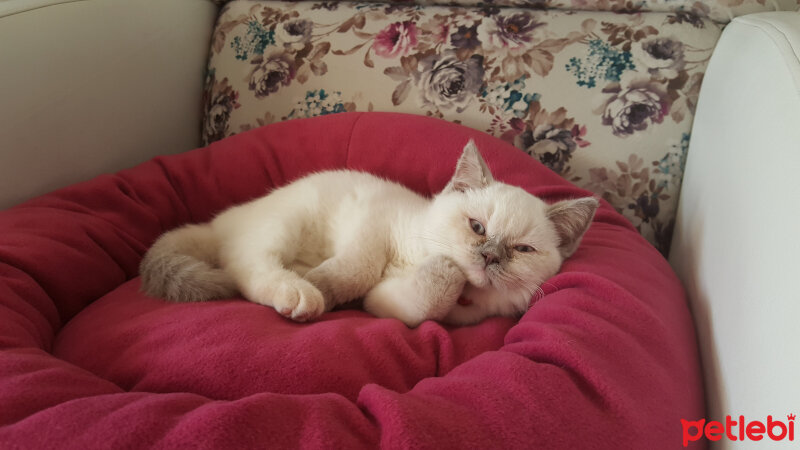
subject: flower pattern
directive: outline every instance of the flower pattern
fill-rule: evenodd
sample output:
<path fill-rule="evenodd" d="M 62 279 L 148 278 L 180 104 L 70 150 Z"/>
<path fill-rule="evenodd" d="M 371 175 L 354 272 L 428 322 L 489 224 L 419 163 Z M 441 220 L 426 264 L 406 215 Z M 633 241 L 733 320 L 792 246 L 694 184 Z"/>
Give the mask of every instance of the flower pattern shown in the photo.
<path fill-rule="evenodd" d="M 218 81 L 214 70 L 210 70 L 206 80 L 206 86 L 203 99 L 205 111 L 203 125 L 203 136 L 206 141 L 210 142 L 224 138 L 229 134 L 229 123 L 231 114 L 233 110 L 241 106 L 238 102 L 239 93 L 230 86 L 227 78 Z"/>
<path fill-rule="evenodd" d="M 575 124 L 574 119 L 567 117 L 565 108 L 560 108 L 550 114 L 540 106 L 539 102 L 534 102 L 532 106 L 528 122 L 516 121 L 513 128 L 521 130 L 521 133 L 515 136 L 513 142 L 516 146 L 537 159 L 554 171 L 568 178 L 573 175 L 572 170 L 569 164 L 575 150 L 580 147 L 585 147 L 591 144 L 583 139 L 586 133 L 586 127 Z M 506 134 L 504 138 L 509 139 Z"/>
<path fill-rule="evenodd" d="M 483 57 L 479 55 L 473 55 L 465 61 L 460 61 L 454 52 L 448 51 L 441 54 L 432 54 L 420 61 L 417 82 L 420 95 L 420 105 L 434 109 L 454 109 L 460 113 L 475 99 L 482 85 L 484 72 L 483 65 Z"/>
<path fill-rule="evenodd" d="M 256 98 L 262 98 L 277 91 L 280 87 L 289 85 L 295 74 L 294 60 L 287 53 L 282 50 L 277 49 L 264 55 L 258 56 L 251 61 L 253 67 L 250 73 L 248 87 L 254 94 Z"/>
<path fill-rule="evenodd" d="M 481 42 L 478 38 L 477 29 L 477 25 L 473 25 L 469 27 L 463 25 L 459 26 L 456 30 L 450 37 L 451 43 L 454 48 L 468 50 L 474 49 L 480 46 Z"/>
<path fill-rule="evenodd" d="M 537 36 L 537 29 L 546 24 L 542 22 L 537 22 L 530 12 L 514 12 L 508 15 L 500 14 L 495 15 L 486 20 L 482 21 L 477 30 L 480 41 L 486 50 L 518 55 L 525 52 Z"/>
<path fill-rule="evenodd" d="M 496 111 L 506 115 L 512 115 L 518 119 L 522 119 L 528 115 L 531 105 L 540 99 L 540 94 L 527 92 L 525 81 L 527 77 L 522 77 L 511 83 L 491 83 L 483 90 L 481 94 L 484 99 L 484 109 L 489 110 L 492 115 Z"/>
<path fill-rule="evenodd" d="M 640 42 L 632 51 L 636 58 L 641 61 L 651 75 L 657 78 L 662 78 L 673 79 L 677 77 L 685 65 L 684 56 L 684 47 L 683 43 L 676 39 L 667 37 L 654 37 Z"/>
<path fill-rule="evenodd" d="M 595 88 L 598 82 L 609 81 L 620 81 L 621 74 L 629 70 L 635 69 L 630 52 L 618 50 L 600 39 L 593 39 L 588 42 L 588 52 L 583 58 L 573 57 L 566 66 L 566 70 L 576 77 L 578 86 L 584 86 L 588 88 Z"/>
<path fill-rule="evenodd" d="M 669 105 L 666 99 L 666 90 L 661 84 L 653 82 L 650 78 L 633 75 L 629 75 L 620 83 L 614 83 L 604 88 L 603 92 L 608 93 L 607 99 L 600 109 L 603 124 L 611 127 L 614 134 L 621 137 L 627 136 L 646 129 L 649 125 L 662 122 L 668 110 Z"/>
<path fill-rule="evenodd" d="M 663 252 L 668 250 L 692 116 L 707 62 L 721 29 L 699 6 L 679 8 L 668 14 L 618 14 L 499 8 L 503 0 L 472 7 L 437 6 L 402 3 L 263 2 L 238 0 L 227 4 L 214 30 L 205 105 L 204 138 L 207 143 L 273 121 L 352 111 L 391 111 L 430 115 L 482 130 L 509 142 L 569 180 L 605 198 Z M 617 0 L 596 0 L 614 12 L 625 10 Z"/>
<path fill-rule="evenodd" d="M 689 0 L 638 0 L 634 2 L 630 0 L 539 0 L 535 2 L 528 0 L 494 0 L 490 2 L 479 0 L 417 0 L 417 3 L 433 5 L 448 5 L 456 3 L 462 6 L 478 6 L 484 3 L 507 7 L 530 7 L 532 3 L 539 9 L 545 8 L 582 11 L 608 11 L 620 13 L 647 12 L 669 12 L 670 23 L 689 23 L 699 28 L 703 26 L 703 18 L 709 18 L 720 23 L 726 23 L 733 17 L 747 13 L 775 10 L 775 4 L 769 0 L 709 0 L 705 1 Z M 334 10 L 338 4 L 334 2 L 322 2 L 317 9 L 324 8 L 330 10 Z M 223 5 L 232 0 L 211 0 L 216 4 Z"/>
<path fill-rule="evenodd" d="M 417 33 L 415 24 L 410 21 L 394 23 L 377 34 L 374 41 L 373 48 L 376 54 L 388 58 L 393 58 L 405 55 L 417 44 Z"/>
<path fill-rule="evenodd" d="M 302 100 L 298 101 L 296 107 L 283 119 L 305 118 L 350 111 L 354 111 L 355 109 L 352 103 L 346 103 L 342 101 L 341 92 L 329 92 L 323 89 L 307 91 Z"/>
<path fill-rule="evenodd" d="M 310 40 L 313 28 L 313 24 L 311 21 L 304 19 L 296 19 L 280 24 L 276 28 L 276 39 L 284 43 L 285 46 L 301 45 L 301 47 Z"/>

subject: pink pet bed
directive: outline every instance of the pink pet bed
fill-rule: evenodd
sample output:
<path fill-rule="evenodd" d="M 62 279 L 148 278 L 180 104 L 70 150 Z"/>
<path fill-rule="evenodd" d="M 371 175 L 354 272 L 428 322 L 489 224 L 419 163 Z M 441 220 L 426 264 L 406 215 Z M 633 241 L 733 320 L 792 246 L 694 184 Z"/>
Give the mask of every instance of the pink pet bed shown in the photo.
<path fill-rule="evenodd" d="M 64 189 L 0 213 L 0 448 L 356 448 L 382 446 L 390 448 L 659 448 L 682 446 L 680 419 L 695 420 L 704 416 L 703 394 L 694 331 L 682 289 L 664 258 L 604 202 L 578 251 L 544 287 L 544 293 L 519 321 L 494 317 L 472 327 L 450 327 L 429 321 L 411 330 L 395 319 L 377 319 L 360 310 L 333 311 L 311 324 L 294 323 L 279 316 L 273 309 L 241 300 L 172 304 L 139 293 L 138 263 L 158 234 L 184 223 L 206 221 L 225 207 L 253 198 L 312 171 L 345 167 L 374 172 L 426 194 L 438 192 L 450 177 L 456 160 L 468 138 L 474 138 L 497 178 L 551 201 L 586 195 L 511 145 L 458 125 L 419 116 L 353 113 L 280 123 L 248 132 L 182 155 L 159 158 L 132 169 Z"/>

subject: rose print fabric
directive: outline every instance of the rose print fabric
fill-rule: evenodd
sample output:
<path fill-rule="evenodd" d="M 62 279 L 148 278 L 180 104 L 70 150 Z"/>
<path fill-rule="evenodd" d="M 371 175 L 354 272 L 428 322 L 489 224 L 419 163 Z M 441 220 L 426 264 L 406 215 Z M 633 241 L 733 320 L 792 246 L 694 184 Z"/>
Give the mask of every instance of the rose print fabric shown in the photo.
<path fill-rule="evenodd" d="M 606 199 L 663 253 L 668 250 L 694 111 L 705 68 L 722 26 L 689 10 L 678 13 L 616 13 L 480 7 L 452 7 L 364 3 L 232 1 L 223 8 L 213 36 L 205 99 L 204 140 L 208 143 L 270 122 L 350 111 L 393 111 L 437 117 L 484 131 L 505 140 L 574 183 Z"/>
<path fill-rule="evenodd" d="M 489 4 L 493 6 L 500 6 L 539 9 L 552 9 L 594 11 L 608 11 L 625 13 L 638 12 L 671 12 L 676 13 L 676 20 L 687 21 L 695 20 L 699 17 L 708 18 L 725 24 L 734 17 L 752 13 L 777 10 L 796 10 L 800 2 L 796 0 L 706 0 L 702 1 L 692 0 L 639 0 L 635 1 L 627 0 L 492 0 L 488 1 L 476 0 L 416 0 L 410 2 L 406 0 L 402 3 L 413 3 L 421 5 L 442 5 L 477 6 L 481 4 Z M 212 0 L 220 5 L 226 4 L 230 0 Z"/>

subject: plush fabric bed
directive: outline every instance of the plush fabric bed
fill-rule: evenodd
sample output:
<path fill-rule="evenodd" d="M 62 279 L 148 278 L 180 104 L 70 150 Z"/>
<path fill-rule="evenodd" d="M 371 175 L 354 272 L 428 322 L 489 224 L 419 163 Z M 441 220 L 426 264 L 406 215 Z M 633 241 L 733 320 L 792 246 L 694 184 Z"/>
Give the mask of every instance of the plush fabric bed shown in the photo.
<path fill-rule="evenodd" d="M 429 321 L 411 330 L 395 319 L 378 319 L 358 310 L 334 311 L 307 325 L 288 321 L 269 308 L 238 299 L 177 305 L 141 295 L 137 270 L 142 254 L 160 233 L 184 223 L 205 221 L 225 207 L 256 197 L 309 172 L 334 168 L 353 168 L 380 174 L 425 194 L 442 189 L 466 140 L 473 136 L 497 179 L 523 187 L 548 201 L 587 195 L 511 145 L 462 126 L 434 119 L 394 114 L 348 113 L 279 123 L 243 133 L 186 154 L 155 159 L 135 168 L 64 189 L 0 213 L 0 448 L 273 448 L 277 447 L 350 448 L 382 446 L 396 448 L 666 448 L 682 446 L 680 420 L 704 417 L 703 392 L 694 331 L 682 289 L 665 260 L 627 221 L 604 202 L 580 248 L 521 319 L 492 318 L 470 327 L 448 327 Z"/>

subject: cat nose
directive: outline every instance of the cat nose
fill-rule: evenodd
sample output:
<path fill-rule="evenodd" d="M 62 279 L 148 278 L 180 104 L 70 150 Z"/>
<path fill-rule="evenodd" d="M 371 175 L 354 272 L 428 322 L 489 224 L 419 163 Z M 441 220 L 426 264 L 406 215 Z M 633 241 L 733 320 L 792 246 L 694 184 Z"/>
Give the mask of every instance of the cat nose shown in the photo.
<path fill-rule="evenodd" d="M 489 251 L 485 251 L 481 253 L 484 259 L 485 263 L 487 267 L 492 264 L 498 264 L 499 262 L 499 256 L 494 253 Z"/>

